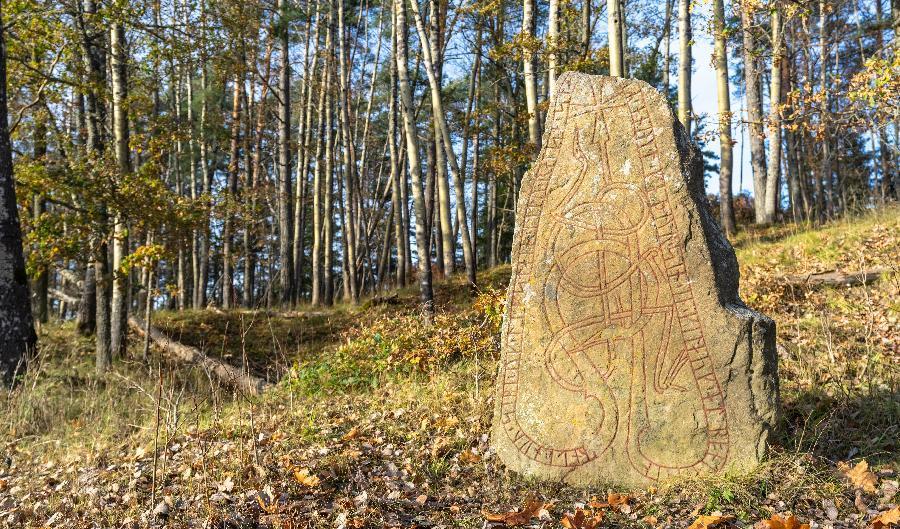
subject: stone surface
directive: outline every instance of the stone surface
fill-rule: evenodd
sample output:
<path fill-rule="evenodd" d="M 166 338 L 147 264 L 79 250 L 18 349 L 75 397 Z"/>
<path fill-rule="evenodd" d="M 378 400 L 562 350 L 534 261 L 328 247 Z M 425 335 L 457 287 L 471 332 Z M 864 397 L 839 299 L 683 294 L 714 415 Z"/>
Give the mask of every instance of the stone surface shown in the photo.
<path fill-rule="evenodd" d="M 547 117 L 543 148 L 533 168 L 524 177 L 517 206 L 512 268 L 491 444 L 509 469 L 531 476 L 579 484 L 600 483 L 641 486 L 674 477 L 752 468 L 765 454 L 767 437 L 776 420 L 778 395 L 774 321 L 747 308 L 738 297 L 738 269 L 734 252 L 709 212 L 703 188 L 701 161 L 660 93 L 641 81 L 568 73 L 561 77 Z"/>

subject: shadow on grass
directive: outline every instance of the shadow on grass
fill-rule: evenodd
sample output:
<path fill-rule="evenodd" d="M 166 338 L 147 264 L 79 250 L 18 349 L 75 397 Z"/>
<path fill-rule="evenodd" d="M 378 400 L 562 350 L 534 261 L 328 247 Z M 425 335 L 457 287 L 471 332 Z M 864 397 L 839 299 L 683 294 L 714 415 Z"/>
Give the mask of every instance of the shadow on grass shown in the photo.
<path fill-rule="evenodd" d="M 780 442 L 786 449 L 813 453 L 818 456 L 835 462 L 852 458 L 864 458 L 874 465 L 898 463 L 900 446 L 900 387 L 854 388 L 853 394 L 831 395 L 819 388 L 809 388 L 787 396 L 783 400 L 783 423 Z"/>

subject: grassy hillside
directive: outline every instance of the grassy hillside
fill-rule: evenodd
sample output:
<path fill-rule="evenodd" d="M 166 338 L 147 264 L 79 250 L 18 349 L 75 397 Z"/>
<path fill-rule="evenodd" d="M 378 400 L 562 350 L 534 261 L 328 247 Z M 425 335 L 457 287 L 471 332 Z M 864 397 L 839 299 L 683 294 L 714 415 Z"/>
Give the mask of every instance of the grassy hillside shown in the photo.
<path fill-rule="evenodd" d="M 584 489 L 527 481 L 505 471 L 487 448 L 507 266 L 480 274 L 481 291 L 473 298 L 459 279 L 438 283 L 436 325 L 422 324 L 415 289 L 406 289 L 385 303 L 277 313 L 257 311 L 159 313 L 156 321 L 170 336 L 280 383 L 259 399 L 235 394 L 203 373 L 155 355 L 144 365 L 135 343 L 132 359 L 119 359 L 113 372 L 100 378 L 93 373 L 91 341 L 76 337 L 69 324 L 44 327 L 39 363 L 19 390 L 3 397 L 2 433 L 7 463 L 0 463 L 0 523 L 12 527 L 124 527 L 154 525 L 176 527 L 483 527 L 487 513 L 500 513 L 522 505 L 530 494 L 544 501 L 552 521 L 531 520 L 534 526 L 558 527 L 561 515 L 611 492 L 629 494 L 628 506 L 606 509 L 602 526 L 685 527 L 701 514 L 735 515 L 737 526 L 749 526 L 776 513 L 823 527 L 866 527 L 874 516 L 896 505 L 900 462 L 900 376 L 900 211 L 894 209 L 813 229 L 794 225 L 742 232 L 735 242 L 742 273 L 741 293 L 748 304 L 777 320 L 784 420 L 771 460 L 749 475 L 665 483 L 651 490 L 627 491 L 601 486 Z M 876 282 L 850 287 L 791 286 L 787 279 L 828 270 L 854 271 L 877 267 L 894 269 Z M 837 465 L 844 460 L 852 467 L 865 461 L 875 473 L 856 472 L 848 479 Z"/>

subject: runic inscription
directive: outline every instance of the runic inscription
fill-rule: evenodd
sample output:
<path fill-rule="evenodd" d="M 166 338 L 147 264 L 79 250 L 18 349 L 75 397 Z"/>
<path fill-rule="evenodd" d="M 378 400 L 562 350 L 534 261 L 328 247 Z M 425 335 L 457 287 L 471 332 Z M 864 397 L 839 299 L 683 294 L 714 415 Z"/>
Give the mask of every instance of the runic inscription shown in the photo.
<path fill-rule="evenodd" d="M 547 118 L 543 150 L 522 183 L 516 218 L 512 272 L 502 339 L 502 353 L 492 443 L 503 461 L 514 471 L 578 483 L 605 481 L 639 485 L 670 477 L 749 467 L 760 460 L 777 408 L 777 371 L 774 350 L 774 325 L 769 319 L 746 308 L 737 296 L 737 265 L 733 251 L 708 214 L 697 157 L 661 96 L 643 82 L 569 73 L 560 78 Z"/>

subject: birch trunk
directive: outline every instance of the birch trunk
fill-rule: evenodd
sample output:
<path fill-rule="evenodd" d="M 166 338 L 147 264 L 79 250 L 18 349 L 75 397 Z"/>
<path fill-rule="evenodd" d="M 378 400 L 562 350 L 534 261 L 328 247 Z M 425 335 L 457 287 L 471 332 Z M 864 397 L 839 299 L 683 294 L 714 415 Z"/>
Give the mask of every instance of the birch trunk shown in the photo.
<path fill-rule="evenodd" d="M 549 0 L 548 29 L 547 36 L 548 58 L 548 96 L 552 96 L 554 92 L 558 71 L 558 63 L 557 52 L 559 41 L 559 24 L 558 20 L 559 8 L 558 0 Z M 479 27 L 476 41 L 480 43 L 480 26 Z M 476 61 L 480 57 L 476 55 Z M 479 43 L 475 47 L 480 47 Z"/>
<path fill-rule="evenodd" d="M 418 261 L 418 270 L 423 310 L 429 322 L 433 317 L 434 309 L 428 233 L 426 229 L 426 216 L 425 199 L 422 187 L 421 171 L 417 133 L 414 118 L 414 109 L 409 79 L 405 0 L 393 0 L 396 17 L 397 50 L 395 59 L 397 63 L 398 75 L 398 89 L 400 96 L 402 117 L 405 136 L 408 168 L 412 182 L 413 201 L 416 219 L 415 226 Z"/>
<path fill-rule="evenodd" d="M 772 62 L 770 81 L 769 151 L 764 210 L 764 223 L 773 223 L 776 219 L 779 196 L 782 140 L 780 111 L 781 99 L 782 58 L 782 48 L 783 38 L 782 34 L 780 6 L 776 4 L 772 11 L 771 20 Z"/>
<path fill-rule="evenodd" d="M 397 63 L 395 59 L 397 55 L 397 34 L 396 13 L 392 8 L 391 41 L 390 90 L 388 116 L 388 143 L 390 158 L 390 173 L 392 196 L 392 210 L 395 242 L 397 250 L 396 267 L 396 287 L 403 287 L 407 285 L 406 264 L 408 258 L 406 254 L 407 248 L 404 242 L 404 226 L 403 211 L 405 206 L 400 181 L 402 172 L 396 140 L 397 136 Z"/>
<path fill-rule="evenodd" d="M 474 253 L 470 236 L 465 205 L 464 183 L 461 169 L 454 150 L 443 107 L 439 72 L 435 67 L 434 52 L 438 47 L 432 42 L 432 50 L 426 50 L 424 43 L 429 40 L 426 34 L 423 22 L 418 9 L 417 0 L 410 0 L 418 33 L 423 46 L 425 66 L 431 90 L 432 109 L 435 120 L 435 129 L 440 141 L 438 147 L 438 174 L 441 186 L 446 186 L 446 178 L 439 173 L 442 167 L 441 152 L 445 155 L 450 165 L 451 178 L 453 179 L 457 221 L 459 225 L 462 238 L 464 258 L 466 264 L 467 276 L 470 285 L 475 285 L 475 268 Z M 455 250 L 452 226 L 449 219 L 449 191 L 444 191 L 439 187 L 441 206 L 441 222 L 444 246 L 444 254 L 445 268 L 448 274 L 453 272 Z M 430 36 L 434 42 L 434 30 Z M 443 213 L 446 205 L 447 213 Z"/>
<path fill-rule="evenodd" d="M 623 42 L 621 32 L 621 22 L 620 3 L 616 0 L 608 0 L 608 38 L 610 69 L 610 75 L 614 77 L 624 77 L 623 49 Z"/>
<path fill-rule="evenodd" d="M 307 197 L 309 193 L 308 174 L 309 157 L 311 146 L 312 134 L 313 98 L 318 59 L 318 48 L 320 32 L 320 4 L 317 0 L 313 24 L 314 30 L 308 30 L 305 48 L 305 68 L 304 72 L 305 98 L 305 108 L 303 112 L 302 130 L 299 135 L 301 141 L 299 152 L 296 175 L 297 182 L 295 195 L 293 244 L 294 258 L 295 298 L 299 301 L 303 293 L 302 283 L 305 254 L 306 207 Z"/>
<path fill-rule="evenodd" d="M 732 115 L 730 108 L 729 72 L 728 66 L 725 18 L 723 0 L 713 0 L 715 65 L 717 84 L 717 94 L 719 122 L 720 162 L 719 188 L 720 186 L 720 221 L 727 234 L 732 235 L 736 232 L 736 222 L 733 208 L 732 187 L 733 161 L 733 148 L 731 132 Z"/>
<path fill-rule="evenodd" d="M 113 129 L 119 177 L 123 177 L 131 171 L 129 144 L 128 114 L 125 105 L 127 94 L 125 31 L 122 24 L 116 22 L 111 29 L 110 39 L 113 107 Z M 124 353 L 126 345 L 127 321 L 127 277 L 121 268 L 126 255 L 128 246 L 126 222 L 121 213 L 116 213 L 114 218 L 113 255 L 112 270 L 113 276 L 111 310 L 111 324 L 110 347 L 112 356 L 119 356 Z"/>
<path fill-rule="evenodd" d="M 691 22 L 691 0 L 679 0 L 679 63 L 678 92 L 678 117 L 685 129 L 687 136 L 691 138 L 692 120 L 693 114 L 692 110 L 691 93 L 692 53 L 691 41 L 692 37 Z"/>
<path fill-rule="evenodd" d="M 357 255 L 356 220 L 354 201 L 354 194 L 356 174 L 356 164 L 353 140 L 351 136 L 349 105 L 350 101 L 349 53 L 345 27 L 344 4 L 345 0 L 338 0 L 338 22 L 337 31 L 339 59 L 338 57 L 340 92 L 340 100 L 338 104 L 340 109 L 341 137 L 343 144 L 342 150 L 344 187 L 342 206 L 344 210 L 344 216 L 346 221 L 342 227 L 343 237 L 346 241 L 346 252 L 344 256 L 346 261 L 351 302 L 355 304 L 359 302 L 359 291 Z"/>
<path fill-rule="evenodd" d="M 766 158 L 765 154 L 763 116 L 760 89 L 760 73 L 756 47 L 754 13 L 750 11 L 750 7 L 742 4 L 740 8 L 743 38 L 743 49 L 748 128 L 751 162 L 754 184 L 754 201 L 755 219 L 758 224 L 765 222 L 764 208 L 766 185 Z"/>
<path fill-rule="evenodd" d="M 537 91 L 536 61 L 535 54 L 532 49 L 535 39 L 535 0 L 523 0 L 523 9 L 522 32 L 525 38 L 525 47 L 523 51 L 525 93 L 528 119 L 529 143 L 535 146 L 535 155 L 541 150 L 541 130 Z"/>

